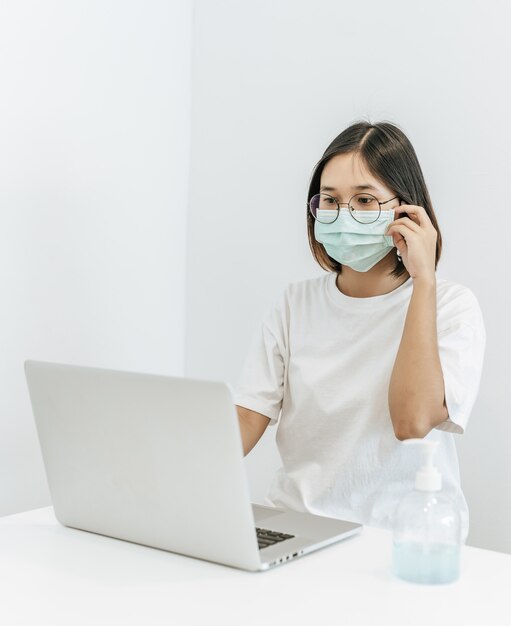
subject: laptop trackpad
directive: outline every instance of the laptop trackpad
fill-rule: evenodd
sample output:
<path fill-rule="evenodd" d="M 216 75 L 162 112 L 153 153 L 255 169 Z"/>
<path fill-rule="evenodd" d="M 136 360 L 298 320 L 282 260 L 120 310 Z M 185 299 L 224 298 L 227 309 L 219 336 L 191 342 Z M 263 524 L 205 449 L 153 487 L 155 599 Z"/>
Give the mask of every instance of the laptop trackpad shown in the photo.
<path fill-rule="evenodd" d="M 285 512 L 283 509 L 279 508 L 263 506 L 263 505 L 252 504 L 252 506 L 254 517 L 254 521 L 257 522 L 264 519 L 267 519 L 274 516 L 279 515 Z"/>

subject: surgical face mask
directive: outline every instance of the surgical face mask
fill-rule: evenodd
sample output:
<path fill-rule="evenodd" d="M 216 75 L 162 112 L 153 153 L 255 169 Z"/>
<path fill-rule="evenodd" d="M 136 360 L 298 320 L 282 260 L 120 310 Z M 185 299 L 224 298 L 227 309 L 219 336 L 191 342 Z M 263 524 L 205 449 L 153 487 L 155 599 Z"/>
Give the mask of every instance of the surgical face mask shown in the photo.
<path fill-rule="evenodd" d="M 377 220 L 370 223 L 361 223 L 355 220 L 350 213 L 349 209 L 342 207 L 335 222 L 327 224 L 315 220 L 314 233 L 316 240 L 322 244 L 329 255 L 340 263 L 360 272 L 368 271 L 388 253 L 394 246 L 392 236 L 384 235 L 385 231 L 394 218 L 394 209 L 382 210 Z M 367 218 L 367 211 L 363 214 Z"/>

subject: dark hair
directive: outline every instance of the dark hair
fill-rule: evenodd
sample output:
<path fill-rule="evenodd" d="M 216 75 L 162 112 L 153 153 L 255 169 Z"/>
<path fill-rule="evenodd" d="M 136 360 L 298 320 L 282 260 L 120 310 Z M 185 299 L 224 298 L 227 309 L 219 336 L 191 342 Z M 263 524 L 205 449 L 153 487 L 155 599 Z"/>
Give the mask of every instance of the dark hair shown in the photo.
<path fill-rule="evenodd" d="M 321 173 L 327 162 L 335 155 L 349 153 L 358 153 L 372 174 L 392 190 L 393 195 L 397 196 L 406 204 L 423 206 L 437 232 L 435 270 L 440 258 L 442 247 L 442 238 L 430 197 L 415 150 L 403 131 L 393 123 L 387 122 L 372 123 L 360 120 L 348 127 L 331 142 L 314 168 L 311 178 L 307 200 L 307 226 L 309 243 L 315 260 L 326 270 L 341 273 L 343 265 L 330 257 L 321 243 L 316 240 L 314 234 L 314 218 L 310 212 L 308 204 L 313 195 L 319 193 Z M 396 263 L 390 274 L 397 278 L 406 273 L 406 268 L 396 255 Z"/>

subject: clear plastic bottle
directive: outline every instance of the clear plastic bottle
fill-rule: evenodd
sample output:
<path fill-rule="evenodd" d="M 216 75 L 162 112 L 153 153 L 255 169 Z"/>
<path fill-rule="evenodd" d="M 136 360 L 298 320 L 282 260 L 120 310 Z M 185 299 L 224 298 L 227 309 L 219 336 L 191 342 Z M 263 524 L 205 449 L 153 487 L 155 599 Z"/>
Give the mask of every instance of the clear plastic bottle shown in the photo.
<path fill-rule="evenodd" d="M 451 582 L 459 579 L 461 540 L 461 515 L 454 501 L 442 492 L 442 476 L 433 463 L 433 456 L 440 442 L 421 439 L 407 439 L 402 442 L 408 445 L 422 445 L 424 454 L 424 464 L 416 474 L 415 489 L 403 497 L 396 507 L 393 520 L 392 573 L 402 579 L 415 583 L 438 584 Z"/>

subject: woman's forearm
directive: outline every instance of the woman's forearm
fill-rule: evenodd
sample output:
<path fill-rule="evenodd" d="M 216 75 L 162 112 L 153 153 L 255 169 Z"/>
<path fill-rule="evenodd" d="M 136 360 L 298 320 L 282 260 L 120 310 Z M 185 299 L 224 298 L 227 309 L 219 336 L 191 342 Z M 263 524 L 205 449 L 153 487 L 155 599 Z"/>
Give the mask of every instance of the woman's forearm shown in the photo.
<path fill-rule="evenodd" d="M 447 409 L 444 400 L 444 382 L 438 350 L 438 343 L 436 321 L 436 277 L 431 279 L 414 279 L 413 290 L 408 309 L 402 337 L 390 379 L 388 398 L 390 413 L 396 437 L 401 440 L 413 437 L 423 438 L 429 431 L 448 417 Z"/>

